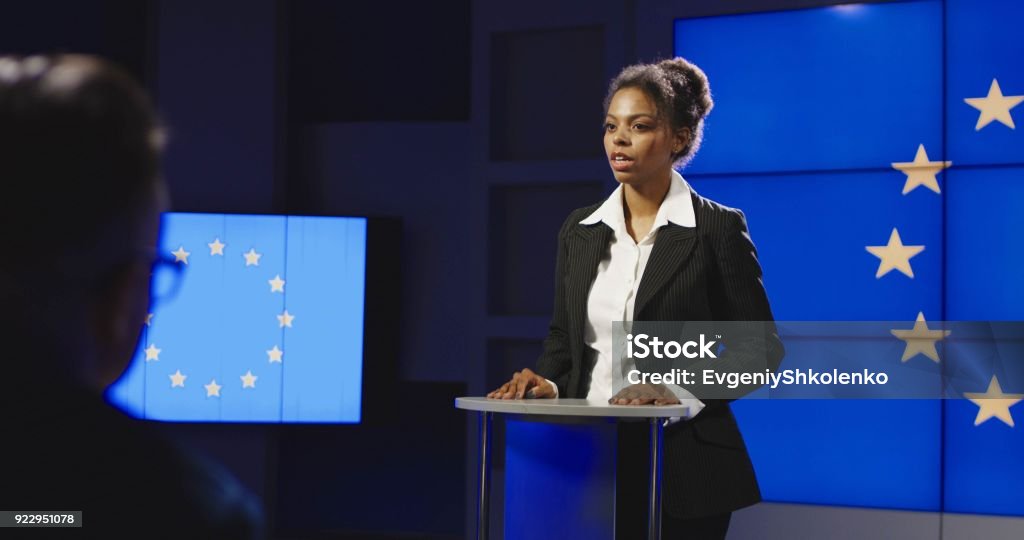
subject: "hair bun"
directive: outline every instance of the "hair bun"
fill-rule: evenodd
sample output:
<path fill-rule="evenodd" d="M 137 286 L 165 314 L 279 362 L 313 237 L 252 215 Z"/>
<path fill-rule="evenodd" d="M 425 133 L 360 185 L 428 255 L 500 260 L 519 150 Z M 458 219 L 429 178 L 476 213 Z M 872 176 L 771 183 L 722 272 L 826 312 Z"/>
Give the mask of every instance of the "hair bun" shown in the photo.
<path fill-rule="evenodd" d="M 692 112 L 696 118 L 702 119 L 709 113 L 713 106 L 713 101 L 711 97 L 708 79 L 706 75 L 700 68 L 681 57 L 677 57 L 660 61 L 657 66 L 671 83 L 678 96 L 682 98 L 693 108 Z"/>

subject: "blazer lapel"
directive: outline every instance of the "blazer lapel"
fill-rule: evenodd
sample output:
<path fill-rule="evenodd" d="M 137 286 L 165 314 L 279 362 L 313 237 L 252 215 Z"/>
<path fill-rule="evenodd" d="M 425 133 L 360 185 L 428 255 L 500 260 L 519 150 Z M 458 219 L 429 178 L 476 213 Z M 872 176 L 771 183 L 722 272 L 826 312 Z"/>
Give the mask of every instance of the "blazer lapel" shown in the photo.
<path fill-rule="evenodd" d="M 578 225 L 573 229 L 575 233 L 567 239 L 566 254 L 566 309 L 569 315 L 569 335 L 582 345 L 588 297 L 591 286 L 596 277 L 600 261 L 608 248 L 613 229 L 602 222 L 592 225 Z M 583 359 L 574 354 L 574 362 L 581 363 Z M 582 347 L 577 347 L 573 350 L 582 353 Z"/>
<path fill-rule="evenodd" d="M 670 223 L 658 231 L 652 251 L 641 279 L 634 308 L 634 319 L 638 318 L 645 306 L 679 269 L 689 257 L 692 252 L 696 242 L 696 229 L 677 225 Z"/>
<path fill-rule="evenodd" d="M 567 269 L 568 290 L 567 306 L 572 314 L 578 316 L 572 318 L 578 321 L 585 320 L 587 298 L 590 287 L 597 275 L 598 267 L 602 257 L 607 250 L 612 233 L 612 229 L 604 223 L 599 223 L 592 225 L 577 225 L 567 247 Z"/>

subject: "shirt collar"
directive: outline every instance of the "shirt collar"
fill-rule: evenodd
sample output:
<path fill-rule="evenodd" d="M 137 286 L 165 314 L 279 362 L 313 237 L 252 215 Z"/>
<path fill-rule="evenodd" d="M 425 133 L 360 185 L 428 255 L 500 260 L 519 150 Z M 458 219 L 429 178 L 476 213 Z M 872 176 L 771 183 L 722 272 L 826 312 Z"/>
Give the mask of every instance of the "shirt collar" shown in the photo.
<path fill-rule="evenodd" d="M 690 188 L 684 178 L 673 168 L 669 190 L 659 209 L 652 227 L 652 232 L 671 222 L 679 226 L 694 228 L 696 224 Z M 622 197 L 623 187 L 621 183 L 597 210 L 578 223 L 585 225 L 591 225 L 602 221 L 620 235 L 626 234 Z"/>

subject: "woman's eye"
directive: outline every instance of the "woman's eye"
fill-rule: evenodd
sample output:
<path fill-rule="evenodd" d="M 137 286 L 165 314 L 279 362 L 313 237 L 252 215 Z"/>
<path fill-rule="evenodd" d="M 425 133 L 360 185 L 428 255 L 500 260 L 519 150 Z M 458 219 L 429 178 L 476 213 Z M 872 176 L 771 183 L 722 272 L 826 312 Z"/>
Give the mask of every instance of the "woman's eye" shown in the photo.
<path fill-rule="evenodd" d="M 641 131 L 648 129 L 648 126 L 644 124 L 636 124 L 632 127 L 635 129 Z"/>
<path fill-rule="evenodd" d="M 611 132 L 609 131 L 614 131 L 615 127 L 613 124 L 607 123 L 605 125 L 605 130 Z"/>

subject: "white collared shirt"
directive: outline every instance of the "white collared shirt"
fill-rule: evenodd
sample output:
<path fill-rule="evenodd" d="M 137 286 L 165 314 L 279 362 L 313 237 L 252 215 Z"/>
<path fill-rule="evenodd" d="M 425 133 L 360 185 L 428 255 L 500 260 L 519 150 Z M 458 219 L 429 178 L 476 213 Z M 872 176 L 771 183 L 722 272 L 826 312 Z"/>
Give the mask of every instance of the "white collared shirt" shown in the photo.
<path fill-rule="evenodd" d="M 689 186 L 678 172 L 673 170 L 669 190 L 659 209 L 649 233 L 637 243 L 626 229 L 623 202 L 623 187 L 621 183 L 599 208 L 581 221 L 581 225 L 593 225 L 602 221 L 613 230 L 609 249 L 600 262 L 595 280 L 590 290 L 587 306 L 587 318 L 584 329 L 584 341 L 588 348 L 587 353 L 596 356 L 587 399 L 605 403 L 613 396 L 613 321 L 633 321 L 636 296 L 642 277 L 653 248 L 659 228 L 670 222 L 683 227 L 696 227 L 695 215 Z M 682 403 L 690 408 L 692 417 L 703 408 L 704 404 L 683 388 L 670 385 L 669 387 Z"/>

